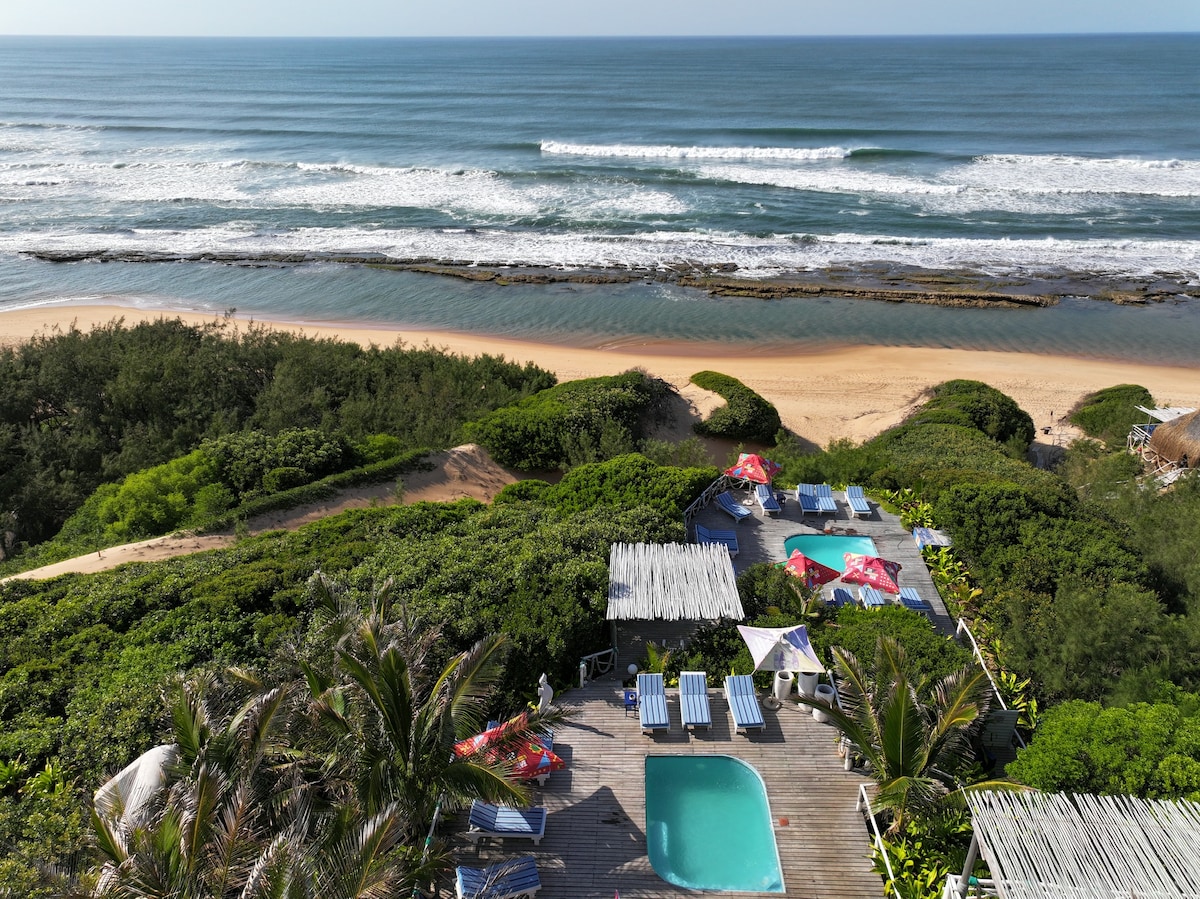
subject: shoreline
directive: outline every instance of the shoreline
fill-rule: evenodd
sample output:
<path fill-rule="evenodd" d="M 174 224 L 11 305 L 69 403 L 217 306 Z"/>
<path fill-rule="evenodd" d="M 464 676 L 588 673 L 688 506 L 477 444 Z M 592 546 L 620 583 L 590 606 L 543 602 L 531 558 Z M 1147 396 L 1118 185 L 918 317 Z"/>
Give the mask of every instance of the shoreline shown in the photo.
<path fill-rule="evenodd" d="M 704 396 L 687 379 L 700 370 L 716 370 L 738 378 L 777 406 L 785 426 L 804 440 L 821 447 L 836 439 L 865 440 L 902 421 L 934 385 L 957 377 L 982 381 L 1012 397 L 1034 420 L 1041 441 L 1061 445 L 1079 434 L 1064 417 L 1084 395 L 1125 382 L 1145 385 L 1161 406 L 1200 406 L 1200 368 L 1013 352 L 914 347 L 858 346 L 769 353 L 668 340 L 603 347 L 576 346 L 439 330 L 405 328 L 383 323 L 293 322 L 234 314 L 227 319 L 239 325 L 256 324 L 320 338 L 337 338 L 362 345 L 393 346 L 398 339 L 411 346 L 429 345 L 463 355 L 497 354 L 517 363 L 530 362 L 554 372 L 560 381 L 614 374 L 637 367 L 668 382 L 690 400 Z M 84 332 L 122 317 L 129 324 L 166 317 L 196 324 L 225 320 L 227 316 L 109 304 L 63 305 L 0 311 L 0 345 L 12 345 L 73 324 Z"/>

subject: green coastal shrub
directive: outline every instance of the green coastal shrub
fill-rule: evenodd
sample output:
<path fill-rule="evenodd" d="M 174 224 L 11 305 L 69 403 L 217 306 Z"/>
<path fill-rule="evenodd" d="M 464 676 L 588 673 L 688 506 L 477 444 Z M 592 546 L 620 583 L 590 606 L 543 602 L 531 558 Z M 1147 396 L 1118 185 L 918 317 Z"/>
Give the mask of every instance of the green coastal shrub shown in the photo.
<path fill-rule="evenodd" d="M 981 382 L 959 379 L 944 382 L 932 389 L 930 399 L 906 421 L 904 425 L 939 424 L 955 424 L 974 429 L 1000 444 L 1014 446 L 1022 456 L 1032 441 L 1035 431 L 1031 417 L 1010 398 L 1001 392 Z"/>
<path fill-rule="evenodd" d="M 602 462 L 579 465 L 569 470 L 557 484 L 551 485 L 535 480 L 517 482 L 504 488 L 494 501 L 500 505 L 521 501 L 532 501 L 564 513 L 573 513 L 601 507 L 631 508 L 648 507 L 666 516 L 679 518 L 687 508 L 719 474 L 715 467 L 679 468 L 658 465 L 640 454 L 631 453 Z"/>
<path fill-rule="evenodd" d="M 750 440 L 765 444 L 773 444 L 782 425 L 778 412 L 772 404 L 737 379 L 714 371 L 703 371 L 692 375 L 690 381 L 703 389 L 716 393 L 726 400 L 725 405 L 717 409 L 706 419 L 695 424 L 694 429 L 700 436 L 721 437 L 736 440 Z"/>
<path fill-rule="evenodd" d="M 20 344 L 0 347 L 0 514 L 15 512 L 18 542 L 31 547 L 52 537 L 100 486 L 189 454 L 203 441 L 253 428 L 270 434 L 297 427 L 341 434 L 356 442 L 381 434 L 395 435 L 401 445 L 366 449 L 361 461 L 378 461 L 417 447 L 440 449 L 460 443 L 462 424 L 555 384 L 555 376 L 532 365 L 516 365 L 496 356 L 462 357 L 430 347 L 371 347 L 307 337 L 223 318 L 202 326 L 165 318 L 127 326 L 119 319 L 85 333 L 76 328 L 40 335 Z M 305 464 L 284 461 L 266 466 L 263 471 L 294 464 L 320 477 Z"/>
<path fill-rule="evenodd" d="M 550 470 L 629 451 L 642 435 L 641 421 L 661 391 L 661 386 L 642 372 L 630 371 L 619 375 L 573 381 L 544 390 L 514 405 L 498 409 L 465 427 L 466 438 L 483 445 L 498 464 L 522 470 Z"/>
<path fill-rule="evenodd" d="M 1148 390 L 1140 385 L 1124 384 L 1100 390 L 1085 397 L 1068 415 L 1068 420 L 1079 427 L 1089 436 L 1102 441 L 1111 447 L 1124 446 L 1128 434 L 1133 425 L 1147 420 L 1145 414 L 1137 410 L 1136 405 L 1154 409 L 1156 403 Z"/>
<path fill-rule="evenodd" d="M 1040 790 L 1103 795 L 1133 795 L 1150 799 L 1173 799 L 1200 800 L 1200 697 L 1186 693 L 1177 695 L 1171 702 L 1137 703 L 1122 708 L 1104 708 L 1097 702 L 1067 701 L 1044 712 L 1030 744 L 1019 752 L 1006 771 L 1011 777 Z"/>

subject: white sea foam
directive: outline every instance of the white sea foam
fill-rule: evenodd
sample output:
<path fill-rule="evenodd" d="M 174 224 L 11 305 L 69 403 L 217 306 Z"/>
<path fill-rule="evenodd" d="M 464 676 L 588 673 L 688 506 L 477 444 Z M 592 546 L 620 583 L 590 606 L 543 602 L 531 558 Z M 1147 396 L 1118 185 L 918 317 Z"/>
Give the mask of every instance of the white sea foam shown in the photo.
<path fill-rule="evenodd" d="M 540 145 L 542 154 L 549 155 L 625 158 L 654 158 L 700 160 L 779 160 L 798 161 L 843 158 L 848 157 L 853 150 L 836 146 L 815 148 L 691 146 L 621 144 L 578 144 L 545 140 Z"/>
<path fill-rule="evenodd" d="M 1136 197 L 1200 198 L 1200 162 L 1172 160 L 1091 159 L 1070 156 L 990 155 L 947 168 L 918 171 L 837 164 L 788 167 L 774 166 L 708 165 L 697 168 L 698 176 L 711 180 L 785 188 L 791 190 L 883 197 L 916 204 L 930 213 L 957 214 L 991 210 L 1031 215 L 1070 214 L 1114 208 Z"/>
<path fill-rule="evenodd" d="M 956 185 L 940 183 L 934 180 L 870 169 L 838 166 L 816 168 L 802 167 L 791 168 L 742 166 L 702 166 L 696 171 L 700 177 L 715 181 L 780 187 L 794 190 L 830 193 L 905 195 L 951 194 L 961 189 Z"/>
<path fill-rule="evenodd" d="M 136 160 L 125 162 L 25 162 L 0 166 L 0 188 L 16 199 L 46 199 L 46 188 L 53 188 L 60 197 L 77 197 L 81 205 L 97 201 L 108 203 L 217 203 L 252 209 L 303 207 L 319 210 L 354 208 L 405 208 L 434 210 L 452 215 L 490 217 L 494 223 L 545 215 L 587 221 L 603 218 L 635 218 L 682 214 L 688 205 L 676 196 L 623 179 L 569 183 L 517 183 L 493 171 L 327 164 L 281 163 L 235 160 L 201 162 Z"/>
<path fill-rule="evenodd" d="M 0 235 L 0 253 L 36 250 L 168 253 L 379 253 L 401 258 L 442 258 L 484 265 L 524 265 L 569 268 L 662 268 L 684 262 L 714 265 L 733 263 L 744 277 L 762 277 L 835 265 L 852 266 L 879 262 L 935 269 L 971 269 L 999 276 L 1057 272 L 1088 272 L 1100 275 L 1148 276 L 1157 271 L 1177 272 L 1200 285 L 1200 240 L 1011 240 L 948 238 L 917 239 L 847 233 L 823 235 L 779 235 L 763 239 L 742 234 L 651 231 L 627 236 L 490 229 L 382 229 L 307 228 L 270 233 L 247 227 L 225 227 L 180 231 L 137 230 L 113 234 L 46 233 L 38 235 Z"/>

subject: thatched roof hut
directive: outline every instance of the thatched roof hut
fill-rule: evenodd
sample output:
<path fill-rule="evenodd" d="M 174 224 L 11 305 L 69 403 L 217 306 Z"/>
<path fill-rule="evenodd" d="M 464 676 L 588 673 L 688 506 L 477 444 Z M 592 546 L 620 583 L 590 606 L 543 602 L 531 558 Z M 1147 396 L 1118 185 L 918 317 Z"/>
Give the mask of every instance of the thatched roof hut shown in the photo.
<path fill-rule="evenodd" d="M 1155 429 L 1149 441 L 1149 448 L 1159 460 L 1181 464 L 1186 457 L 1188 467 L 1200 467 L 1200 410 L 1174 419 L 1159 425 Z"/>

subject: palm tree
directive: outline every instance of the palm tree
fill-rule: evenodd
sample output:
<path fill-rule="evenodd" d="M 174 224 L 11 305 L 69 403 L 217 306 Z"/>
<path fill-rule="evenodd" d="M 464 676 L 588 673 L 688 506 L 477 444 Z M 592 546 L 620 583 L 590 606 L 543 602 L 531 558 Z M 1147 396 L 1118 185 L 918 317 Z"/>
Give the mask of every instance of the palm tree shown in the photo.
<path fill-rule="evenodd" d="M 902 833 L 912 815 L 932 814 L 947 795 L 964 788 L 957 776 L 971 763 L 970 726 L 988 712 L 991 695 L 985 672 L 972 664 L 939 680 L 931 689 L 913 671 L 902 648 L 893 637 L 879 637 L 874 668 L 868 670 L 853 654 L 835 647 L 832 651 L 839 676 L 839 706 L 825 710 L 835 727 L 861 751 L 878 786 L 876 801 L 891 817 L 889 833 Z M 1012 787 L 1007 781 L 972 785 L 966 789 Z M 815 699 L 800 698 L 803 704 L 825 708 Z"/>
<path fill-rule="evenodd" d="M 309 584 L 321 610 L 324 640 L 335 647 L 325 673 L 312 664 L 303 667 L 310 712 L 321 728 L 318 751 L 353 784 L 360 802 L 369 813 L 395 802 L 403 809 L 411 830 L 405 836 L 415 840 L 434 822 L 439 804 L 456 807 L 476 799 L 520 805 L 529 804 L 528 791 L 510 777 L 510 767 L 492 757 L 455 755 L 454 745 L 484 729 L 488 701 L 502 678 L 508 645 L 503 634 L 482 639 L 467 650 L 455 655 L 438 671 L 430 665 L 432 650 L 441 638 L 440 628 L 428 627 L 413 617 L 406 603 L 393 603 L 390 580 L 375 588 L 366 611 L 347 599 L 345 592 L 319 572 Z M 565 716 L 559 711 L 511 729 L 504 740 L 515 745 Z"/>

